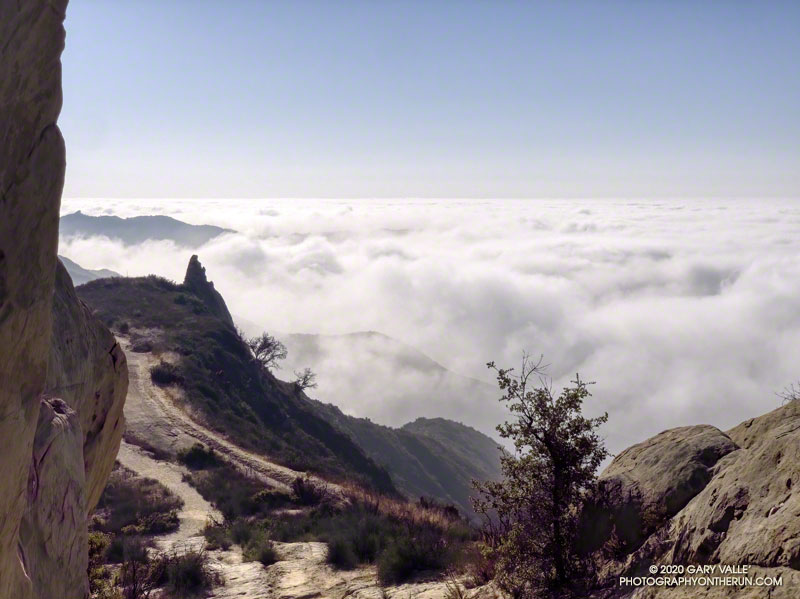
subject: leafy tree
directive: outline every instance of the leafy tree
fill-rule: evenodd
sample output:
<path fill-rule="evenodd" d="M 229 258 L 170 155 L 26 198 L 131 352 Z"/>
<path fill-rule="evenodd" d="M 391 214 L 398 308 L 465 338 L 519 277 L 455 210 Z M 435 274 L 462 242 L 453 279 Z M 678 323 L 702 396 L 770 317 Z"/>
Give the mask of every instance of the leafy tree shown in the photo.
<path fill-rule="evenodd" d="M 276 367 L 279 361 L 286 359 L 287 355 L 287 350 L 284 344 L 273 336 L 265 332 L 246 341 L 254 357 L 268 370 Z"/>
<path fill-rule="evenodd" d="M 549 379 L 545 377 L 541 359 L 535 363 L 523 354 L 521 371 L 517 374 L 511 369 L 497 368 L 493 362 L 486 365 L 497 373 L 497 381 L 514 419 L 497 427 L 500 437 L 513 441 L 514 453 L 505 453 L 501 459 L 504 480 L 500 482 L 475 482 L 480 496 L 474 500 L 474 508 L 485 517 L 485 551 L 490 562 L 494 564 L 496 580 L 505 590 L 518 599 L 568 594 L 582 574 L 582 562 L 576 549 L 578 521 L 584 501 L 595 484 L 597 468 L 608 454 L 596 429 L 607 420 L 607 414 L 596 418 L 585 418 L 581 412 L 583 401 L 590 396 L 587 385 L 579 376 L 557 396 L 553 395 Z"/>

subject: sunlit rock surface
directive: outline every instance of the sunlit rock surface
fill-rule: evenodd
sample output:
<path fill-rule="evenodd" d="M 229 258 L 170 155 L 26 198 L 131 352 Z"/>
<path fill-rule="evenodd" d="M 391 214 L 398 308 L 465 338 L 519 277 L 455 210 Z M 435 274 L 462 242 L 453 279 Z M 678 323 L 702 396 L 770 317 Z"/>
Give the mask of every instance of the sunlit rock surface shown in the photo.
<path fill-rule="evenodd" d="M 64 44 L 65 0 L 0 0 L 0 249 L 0 525 L 0 599 L 77 598 L 87 596 L 87 512 L 98 499 L 116 455 L 123 429 L 122 410 L 127 388 L 127 371 L 124 356 L 109 332 L 76 297 L 67 273 L 57 262 L 58 216 L 65 166 L 65 145 L 55 122 L 61 109 L 61 54 Z"/>

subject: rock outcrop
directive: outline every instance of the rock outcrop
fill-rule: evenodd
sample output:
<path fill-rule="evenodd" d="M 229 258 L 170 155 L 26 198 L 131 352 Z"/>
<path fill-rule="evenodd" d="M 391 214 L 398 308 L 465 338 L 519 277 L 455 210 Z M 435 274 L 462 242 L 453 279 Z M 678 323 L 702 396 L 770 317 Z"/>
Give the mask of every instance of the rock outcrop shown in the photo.
<path fill-rule="evenodd" d="M 232 327 L 234 326 L 233 320 L 222 296 L 214 287 L 213 282 L 208 281 L 205 269 L 201 264 L 197 255 L 193 255 L 188 265 L 183 285 L 201 299 L 210 312 L 221 319 Z"/>
<path fill-rule="evenodd" d="M 800 583 L 800 402 L 794 401 L 758 418 L 747 421 L 725 433 L 707 425 L 668 430 L 621 453 L 600 477 L 598 505 L 588 514 L 594 538 L 601 547 L 594 553 L 604 579 L 605 596 L 662 597 L 731 597 L 774 598 L 796 596 Z M 618 576 L 645 575 L 652 564 L 750 566 L 754 576 L 783 577 L 783 586 L 691 587 L 623 589 L 618 586 Z"/>
<path fill-rule="evenodd" d="M 116 455 L 122 431 L 122 408 L 128 386 L 125 359 L 112 336 L 77 299 L 66 271 L 57 263 L 58 215 L 65 168 L 65 147 L 56 123 L 61 106 L 61 57 L 66 0 L 0 1 L 0 234 L 0 482 L 0 599 L 79 598 L 87 596 L 87 512 L 98 499 Z"/>
<path fill-rule="evenodd" d="M 665 431 L 646 441 L 628 448 L 617 456 L 600 477 L 598 487 L 598 503 L 591 512 L 589 539 L 595 546 L 606 543 L 613 537 L 616 551 L 630 552 L 638 549 L 647 538 L 683 509 L 711 480 L 714 466 L 724 456 L 737 449 L 736 444 L 724 433 L 712 426 L 700 425 L 677 428 Z"/>

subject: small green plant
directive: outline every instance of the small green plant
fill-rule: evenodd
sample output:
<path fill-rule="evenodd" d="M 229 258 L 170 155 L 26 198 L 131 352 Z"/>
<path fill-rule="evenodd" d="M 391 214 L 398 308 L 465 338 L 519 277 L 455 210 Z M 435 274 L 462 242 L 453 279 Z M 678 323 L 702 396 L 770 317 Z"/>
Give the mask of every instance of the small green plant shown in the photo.
<path fill-rule="evenodd" d="M 233 543 L 229 528 L 216 522 L 211 521 L 206 523 L 203 532 L 206 542 L 206 547 L 210 550 L 220 549 L 224 550 L 228 550 Z"/>
<path fill-rule="evenodd" d="M 269 566 L 277 561 L 277 553 L 272 542 L 268 537 L 265 530 L 256 530 L 251 532 L 250 537 L 244 548 L 243 554 L 245 561 L 257 561 L 265 566 Z"/>

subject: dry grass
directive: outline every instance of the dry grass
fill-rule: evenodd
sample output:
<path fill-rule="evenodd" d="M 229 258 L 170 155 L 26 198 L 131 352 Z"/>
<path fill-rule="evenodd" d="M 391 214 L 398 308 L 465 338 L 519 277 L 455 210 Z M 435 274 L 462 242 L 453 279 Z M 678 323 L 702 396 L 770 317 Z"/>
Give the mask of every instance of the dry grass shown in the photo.
<path fill-rule="evenodd" d="M 436 506 L 426 506 L 379 494 L 373 491 L 367 490 L 357 485 L 345 483 L 341 486 L 343 495 L 349 502 L 363 506 L 370 512 L 418 525 L 428 525 L 440 530 L 447 530 L 453 524 L 453 518 L 443 508 Z"/>

